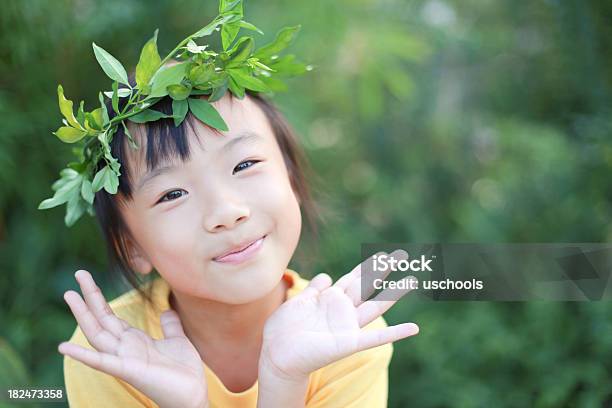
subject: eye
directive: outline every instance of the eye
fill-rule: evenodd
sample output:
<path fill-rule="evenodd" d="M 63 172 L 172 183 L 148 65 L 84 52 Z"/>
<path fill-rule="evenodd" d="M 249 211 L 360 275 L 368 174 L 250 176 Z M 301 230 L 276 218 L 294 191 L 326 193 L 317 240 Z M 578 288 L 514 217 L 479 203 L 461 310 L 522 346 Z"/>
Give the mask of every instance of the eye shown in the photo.
<path fill-rule="evenodd" d="M 253 166 L 255 164 L 261 161 L 259 160 L 245 160 L 237 165 L 234 169 L 232 174 L 234 174 L 238 172 L 246 169 Z"/>
<path fill-rule="evenodd" d="M 186 190 L 178 189 L 170 191 L 161 197 L 156 204 L 163 202 L 170 201 L 172 201 L 181 197 L 184 195 L 183 193 L 187 194 Z"/>

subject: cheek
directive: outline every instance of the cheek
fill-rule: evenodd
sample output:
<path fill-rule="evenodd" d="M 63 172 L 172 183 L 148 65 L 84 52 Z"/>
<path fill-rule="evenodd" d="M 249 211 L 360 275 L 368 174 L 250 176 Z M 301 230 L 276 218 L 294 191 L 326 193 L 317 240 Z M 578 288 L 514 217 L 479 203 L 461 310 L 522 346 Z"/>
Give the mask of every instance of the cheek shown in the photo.
<path fill-rule="evenodd" d="M 151 261 L 158 270 L 165 270 L 169 267 L 181 265 L 189 259 L 186 254 L 193 253 L 193 244 L 191 227 L 194 225 L 187 220 L 182 221 L 176 218 L 181 216 L 183 212 L 177 210 L 172 217 L 161 217 L 157 216 L 153 219 L 146 221 L 148 227 L 143 236 Z"/>
<path fill-rule="evenodd" d="M 295 248 L 301 231 L 301 216 L 299 204 L 296 196 L 291 186 L 287 173 L 281 170 L 273 173 L 272 177 L 262 186 L 262 190 L 258 195 L 262 201 L 262 206 L 265 206 L 265 210 L 271 217 L 283 243 L 291 247 Z M 284 163 L 282 168 L 284 171 Z"/>
<path fill-rule="evenodd" d="M 283 219 L 287 222 L 282 228 L 286 230 L 285 232 L 289 250 L 291 255 L 292 255 L 296 248 L 298 243 L 301 232 L 302 221 L 300 207 L 296 197 L 292 192 L 292 197 L 291 201 L 286 208 L 286 215 Z"/>

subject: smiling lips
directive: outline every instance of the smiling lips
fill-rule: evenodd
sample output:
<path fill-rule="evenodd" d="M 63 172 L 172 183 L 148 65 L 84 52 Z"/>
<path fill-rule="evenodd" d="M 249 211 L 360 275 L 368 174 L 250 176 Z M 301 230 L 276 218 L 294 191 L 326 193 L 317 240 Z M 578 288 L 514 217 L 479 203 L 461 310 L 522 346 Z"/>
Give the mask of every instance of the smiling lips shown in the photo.
<path fill-rule="evenodd" d="M 231 251 L 222 255 L 213 258 L 214 261 L 222 263 L 237 264 L 245 261 L 251 258 L 261 247 L 266 236 L 266 234 L 258 239 Z"/>

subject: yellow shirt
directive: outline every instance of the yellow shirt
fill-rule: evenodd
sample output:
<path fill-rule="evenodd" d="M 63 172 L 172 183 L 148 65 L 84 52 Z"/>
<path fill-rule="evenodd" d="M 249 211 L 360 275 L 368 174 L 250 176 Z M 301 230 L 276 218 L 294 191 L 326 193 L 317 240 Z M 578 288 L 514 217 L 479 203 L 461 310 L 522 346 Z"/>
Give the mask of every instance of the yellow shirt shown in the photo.
<path fill-rule="evenodd" d="M 387 406 L 388 376 L 388 367 L 393 351 L 392 345 L 388 344 L 354 354 L 311 373 L 306 398 L 306 408 L 323 407 L 361 407 L 374 408 Z M 68 401 L 71 408 L 128 408 L 145 407 L 158 408 L 156 404 L 135 388 L 121 380 L 91 368 L 65 355 L 64 360 L 64 374 Z M 133 326 L 142 330 L 155 339 L 163 338 L 159 316 L 162 311 L 169 308 L 170 289 L 166 281 L 157 277 L 152 283 L 152 297 L 157 310 L 146 306 L 144 301 L 135 289 L 123 294 L 109 303 L 115 314 Z M 211 408 L 256 407 L 258 382 L 254 383 L 249 389 L 238 393 L 229 391 L 215 374 L 203 363 Z M 297 294 L 308 285 L 308 280 L 303 279 L 294 271 L 287 269 L 283 277 L 289 284 L 287 295 L 288 299 Z M 92 349 L 78 325 L 69 342 Z M 382 316 L 369 324 L 366 328 L 381 328 L 387 326 Z"/>

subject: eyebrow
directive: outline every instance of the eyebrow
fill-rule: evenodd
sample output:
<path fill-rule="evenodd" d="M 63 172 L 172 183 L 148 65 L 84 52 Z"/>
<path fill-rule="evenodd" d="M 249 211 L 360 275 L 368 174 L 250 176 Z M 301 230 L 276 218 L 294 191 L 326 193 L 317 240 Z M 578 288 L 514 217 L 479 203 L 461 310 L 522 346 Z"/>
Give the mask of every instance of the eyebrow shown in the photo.
<path fill-rule="evenodd" d="M 253 142 L 263 140 L 263 137 L 256 133 L 252 131 L 246 131 L 242 132 L 236 137 L 228 141 L 221 149 L 222 152 L 226 152 L 231 150 L 235 146 L 240 143 Z"/>
<path fill-rule="evenodd" d="M 264 140 L 262 136 L 252 131 L 245 131 L 240 133 L 234 138 L 230 140 L 221 148 L 221 152 L 227 152 L 239 144 L 242 144 Z M 146 173 L 139 181 L 136 187 L 136 191 L 140 190 L 153 179 L 161 175 L 165 174 L 174 170 L 177 166 L 173 164 L 158 167 Z"/>

